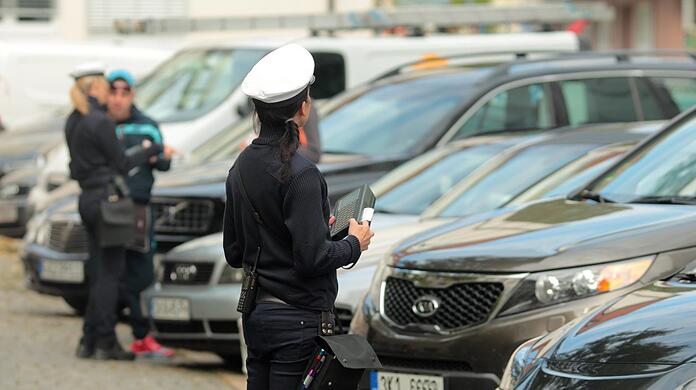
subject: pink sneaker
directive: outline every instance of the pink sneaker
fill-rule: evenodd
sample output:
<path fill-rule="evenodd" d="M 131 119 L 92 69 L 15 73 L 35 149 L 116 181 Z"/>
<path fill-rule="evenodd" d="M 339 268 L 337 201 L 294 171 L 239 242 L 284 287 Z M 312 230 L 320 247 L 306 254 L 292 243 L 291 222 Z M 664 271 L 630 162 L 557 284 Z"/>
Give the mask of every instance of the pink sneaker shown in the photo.
<path fill-rule="evenodd" d="M 131 350 L 136 356 L 140 357 L 163 358 L 168 358 L 173 356 L 174 354 L 173 350 L 168 348 L 164 347 L 160 344 L 153 338 L 150 336 L 148 336 L 143 339 L 134 341 L 131 345 Z"/>

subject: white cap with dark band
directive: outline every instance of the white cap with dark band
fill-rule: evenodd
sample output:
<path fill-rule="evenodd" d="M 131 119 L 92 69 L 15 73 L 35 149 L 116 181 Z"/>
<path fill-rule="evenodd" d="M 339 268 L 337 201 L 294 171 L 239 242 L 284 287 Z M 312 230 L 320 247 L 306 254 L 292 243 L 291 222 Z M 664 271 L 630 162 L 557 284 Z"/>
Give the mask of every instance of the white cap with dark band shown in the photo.
<path fill-rule="evenodd" d="M 241 87 L 244 94 L 262 104 L 275 105 L 279 103 L 291 103 L 314 81 L 314 69 L 315 65 L 312 55 L 303 47 L 297 44 L 288 44 L 270 52 L 255 64 L 244 80 Z"/>

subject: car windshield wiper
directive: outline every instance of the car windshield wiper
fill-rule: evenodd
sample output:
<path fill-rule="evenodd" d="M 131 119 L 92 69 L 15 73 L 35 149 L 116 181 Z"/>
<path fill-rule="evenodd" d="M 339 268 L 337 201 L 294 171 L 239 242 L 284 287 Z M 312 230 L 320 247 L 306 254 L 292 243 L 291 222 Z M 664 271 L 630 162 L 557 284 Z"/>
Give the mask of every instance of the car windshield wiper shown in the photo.
<path fill-rule="evenodd" d="M 628 203 L 635 203 L 658 204 L 667 204 L 690 205 L 696 205 L 696 197 L 670 196 L 644 196 L 632 200 Z"/>
<path fill-rule="evenodd" d="M 616 203 L 616 202 L 594 191 L 585 189 L 573 196 L 568 199 L 578 201 L 583 200 L 591 200 L 600 203 Z"/>

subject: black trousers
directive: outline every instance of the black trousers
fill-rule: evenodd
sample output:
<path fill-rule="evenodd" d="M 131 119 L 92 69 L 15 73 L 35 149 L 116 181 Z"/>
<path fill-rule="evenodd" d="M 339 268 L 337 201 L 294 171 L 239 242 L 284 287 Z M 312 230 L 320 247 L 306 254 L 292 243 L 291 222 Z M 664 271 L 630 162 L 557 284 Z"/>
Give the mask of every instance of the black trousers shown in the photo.
<path fill-rule="evenodd" d="M 115 328 L 117 321 L 117 306 L 120 280 L 125 267 L 125 247 L 101 248 L 98 244 L 98 226 L 100 218 L 100 203 L 106 196 L 106 188 L 93 189 L 83 190 L 79 199 L 79 210 L 82 221 L 88 234 L 90 253 L 88 276 L 90 277 L 90 293 L 83 325 L 83 338 L 86 343 L 92 343 L 101 348 L 110 348 L 116 341 Z"/>
<path fill-rule="evenodd" d="M 153 255 L 156 248 L 156 244 L 154 240 L 154 234 L 153 223 L 150 223 L 149 235 L 150 243 L 150 251 L 146 253 L 134 250 L 126 250 L 126 270 L 123 282 L 123 296 L 130 312 L 129 318 L 133 336 L 136 340 L 141 340 L 147 336 L 150 330 L 150 324 L 148 319 L 143 314 L 140 299 L 141 293 L 151 285 L 154 281 L 154 274 Z"/>
<path fill-rule="evenodd" d="M 253 311 L 243 318 L 243 329 L 248 352 L 247 361 L 248 380 L 247 390 L 294 390 L 298 388 L 306 367 L 316 348 L 315 337 L 319 335 L 320 319 L 320 313 L 296 308 L 288 305 L 277 303 L 258 303 Z"/>

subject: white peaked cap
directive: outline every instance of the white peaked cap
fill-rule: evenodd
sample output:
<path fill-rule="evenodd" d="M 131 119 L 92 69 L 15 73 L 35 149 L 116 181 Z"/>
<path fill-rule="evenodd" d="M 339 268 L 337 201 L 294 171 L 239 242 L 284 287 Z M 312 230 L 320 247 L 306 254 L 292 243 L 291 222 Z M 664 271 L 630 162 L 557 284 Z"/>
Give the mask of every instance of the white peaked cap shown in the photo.
<path fill-rule="evenodd" d="M 315 64 L 312 55 L 303 47 L 297 44 L 288 44 L 270 52 L 257 62 L 245 78 L 242 84 L 242 91 L 245 95 L 265 103 L 276 103 L 284 101 L 296 96 L 314 81 L 314 68 Z"/>
<path fill-rule="evenodd" d="M 106 70 L 106 66 L 100 62 L 91 62 L 87 63 L 78 64 L 74 69 L 69 75 L 76 80 L 82 77 L 100 75 L 104 75 Z"/>

